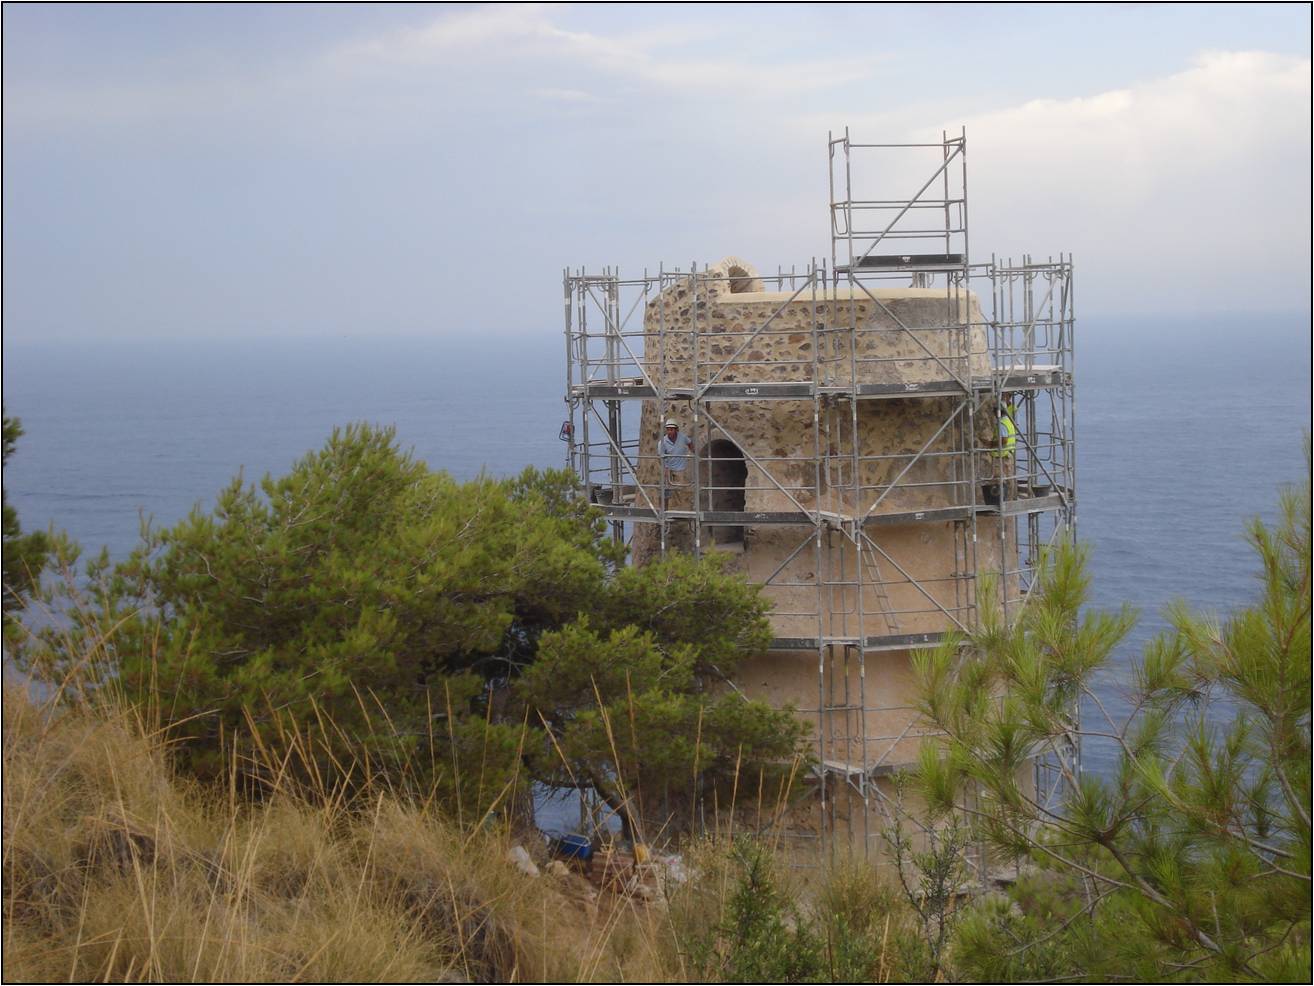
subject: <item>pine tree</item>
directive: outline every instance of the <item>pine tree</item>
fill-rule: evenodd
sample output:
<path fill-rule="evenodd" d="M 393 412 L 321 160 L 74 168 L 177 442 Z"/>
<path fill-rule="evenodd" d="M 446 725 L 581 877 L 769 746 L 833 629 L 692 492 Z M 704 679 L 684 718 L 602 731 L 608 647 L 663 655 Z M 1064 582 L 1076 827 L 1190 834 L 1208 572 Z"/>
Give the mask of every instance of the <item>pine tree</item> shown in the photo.
<path fill-rule="evenodd" d="M 1080 548 L 1061 548 L 1048 559 L 1020 619 L 1008 626 L 987 604 L 982 628 L 962 650 L 952 642 L 916 660 L 923 711 L 944 736 L 924 749 L 919 776 L 935 811 L 965 815 L 998 855 L 1026 861 L 1072 891 L 1047 926 L 982 911 L 964 925 L 960 945 L 978 975 L 993 977 L 1120 974 L 1139 979 L 1307 979 L 1310 971 L 1311 830 L 1310 491 L 1309 480 L 1282 496 L 1282 519 L 1274 530 L 1255 520 L 1248 533 L 1264 572 L 1259 600 L 1222 622 L 1190 614 L 1181 604 L 1170 611 L 1172 630 L 1150 644 L 1132 673 L 1131 717 L 1118 722 L 1092 683 L 1135 621 L 1130 609 L 1111 614 L 1084 610 L 1089 582 Z M 1117 752 L 1116 767 L 1108 778 L 1080 772 L 1074 755 L 1082 742 L 1110 743 Z M 1056 768 L 1067 796 L 1060 805 L 1047 803 L 1026 768 L 1039 758 Z M 1028 964 L 1058 936 L 1068 943 L 1068 969 Z M 1097 711 L 1079 722 L 1078 703 Z"/>
<path fill-rule="evenodd" d="M 770 634 L 760 593 L 710 559 L 679 558 L 640 569 L 626 568 L 599 512 L 581 497 L 571 473 L 528 469 L 516 479 L 458 482 L 398 449 L 393 430 L 362 425 L 342 429 L 283 476 L 248 485 L 240 475 L 216 497 L 216 506 L 163 529 L 148 529 L 133 556 L 114 566 L 105 555 L 91 561 L 69 598 L 50 600 L 68 619 L 17 648 L 18 661 L 57 682 L 75 681 L 122 694 L 166 728 L 179 763 L 201 776 L 221 776 L 234 757 L 256 764 L 255 775 L 286 770 L 276 752 L 297 749 L 290 763 L 319 788 L 336 791 L 370 775 L 421 787 L 467 820 L 479 818 L 530 775 L 551 783 L 593 782 L 627 820 L 640 816 L 642 791 L 696 797 L 730 788 L 736 775 L 772 777 L 802 742 L 799 720 L 720 688 L 744 656 L 767 645 Z"/>
<path fill-rule="evenodd" d="M 50 552 L 49 541 L 46 534 L 38 531 L 23 536 L 15 508 L 8 503 L 7 491 L 0 490 L 2 500 L 3 544 L 3 584 L 0 591 L 4 622 L 7 628 L 14 619 L 14 612 L 22 608 L 39 581 Z M 9 417 L 6 410 L 3 414 L 3 448 L 2 461 L 6 466 L 23 432 L 19 419 Z"/>
<path fill-rule="evenodd" d="M 769 646 L 768 605 L 756 587 L 725 571 L 721 556 L 693 557 L 675 554 L 642 567 L 621 569 L 602 591 L 596 611 L 543 636 L 536 661 L 518 682 L 516 692 L 548 735 L 536 761 L 539 776 L 562 783 L 587 782 L 617 812 L 629 836 L 642 837 L 645 815 L 666 835 L 690 826 L 695 805 L 731 807 L 738 793 L 748 804 L 763 800 L 768 814 L 788 793 L 792 776 L 802 767 L 805 728 L 793 711 L 750 700 L 729 685 L 742 659 Z"/>

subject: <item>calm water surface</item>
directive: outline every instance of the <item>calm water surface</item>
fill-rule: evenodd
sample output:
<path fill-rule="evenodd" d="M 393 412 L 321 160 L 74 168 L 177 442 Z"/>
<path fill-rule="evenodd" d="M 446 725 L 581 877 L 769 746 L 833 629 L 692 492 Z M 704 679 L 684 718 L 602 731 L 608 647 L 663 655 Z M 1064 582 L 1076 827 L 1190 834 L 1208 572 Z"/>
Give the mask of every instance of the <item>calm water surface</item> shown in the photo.
<path fill-rule="evenodd" d="M 564 413 L 561 337 L 549 331 L 526 339 L 454 344 L 427 340 L 229 342 L 4 346 L 4 403 L 27 429 L 3 481 L 26 529 L 55 523 L 91 550 L 104 545 L 121 557 L 135 544 L 142 514 L 168 525 L 211 497 L 241 469 L 248 479 L 286 471 L 297 457 L 320 446 L 333 427 L 359 419 L 396 425 L 400 441 L 431 465 L 466 480 L 484 470 L 499 475 L 562 463 L 563 447 L 555 438 Z M 1307 315 L 1245 323 L 1216 317 L 1170 323 L 1114 320 L 1080 322 L 1077 364 L 1079 534 L 1091 547 L 1095 606 L 1137 605 L 1142 620 L 1100 685 L 1105 700 L 1116 709 L 1127 664 L 1164 625 L 1161 608 L 1176 597 L 1202 609 L 1224 613 L 1255 598 L 1258 568 L 1242 534 L 1250 517 L 1276 518 L 1278 485 L 1298 480 L 1304 470 L 1300 441 L 1310 422 L 1310 355 Z M 1087 747 L 1086 767 L 1106 771 L 1110 751 Z"/>

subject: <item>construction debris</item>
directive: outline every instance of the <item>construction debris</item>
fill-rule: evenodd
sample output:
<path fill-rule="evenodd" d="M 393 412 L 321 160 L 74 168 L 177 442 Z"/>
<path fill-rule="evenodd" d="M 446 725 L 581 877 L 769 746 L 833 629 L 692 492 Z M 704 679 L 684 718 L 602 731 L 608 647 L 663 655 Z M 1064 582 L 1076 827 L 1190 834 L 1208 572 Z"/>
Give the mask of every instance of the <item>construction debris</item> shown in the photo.
<path fill-rule="evenodd" d="M 527 850 L 522 845 L 515 845 L 507 852 L 507 860 L 512 863 L 524 874 L 531 877 L 537 877 L 541 874 L 538 866 L 534 863 Z"/>

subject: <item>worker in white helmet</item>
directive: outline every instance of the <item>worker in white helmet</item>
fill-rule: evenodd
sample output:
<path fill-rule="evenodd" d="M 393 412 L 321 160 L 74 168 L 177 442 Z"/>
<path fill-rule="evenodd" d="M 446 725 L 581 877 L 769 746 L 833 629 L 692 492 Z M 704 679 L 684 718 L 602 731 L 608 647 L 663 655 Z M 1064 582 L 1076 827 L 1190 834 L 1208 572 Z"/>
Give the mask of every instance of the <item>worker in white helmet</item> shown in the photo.
<path fill-rule="evenodd" d="M 686 435 L 680 434 L 678 421 L 672 418 L 665 421 L 665 433 L 659 442 L 659 455 L 663 466 L 665 482 L 669 486 L 686 486 L 685 474 L 689 456 L 694 453 L 694 447 L 691 439 Z"/>

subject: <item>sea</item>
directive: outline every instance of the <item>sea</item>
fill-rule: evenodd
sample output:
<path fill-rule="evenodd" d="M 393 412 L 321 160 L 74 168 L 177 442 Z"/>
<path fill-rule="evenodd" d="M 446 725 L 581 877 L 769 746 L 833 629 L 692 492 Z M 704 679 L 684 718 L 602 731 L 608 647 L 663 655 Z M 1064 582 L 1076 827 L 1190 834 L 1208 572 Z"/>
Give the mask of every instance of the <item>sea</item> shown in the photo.
<path fill-rule="evenodd" d="M 564 342 L 559 329 L 509 336 L 453 335 L 394 338 L 171 338 L 146 341 L 14 342 L 3 345 L 3 399 L 8 414 L 21 418 L 25 432 L 4 470 L 4 487 L 25 529 L 60 527 L 91 553 L 105 547 L 118 559 L 132 551 L 144 517 L 165 526 L 213 503 L 214 494 L 240 472 L 248 481 L 283 472 L 341 425 L 357 421 L 395 425 L 399 442 L 430 465 L 461 479 L 515 474 L 527 465 L 559 468 L 566 460 L 558 430 L 566 416 Z M 1310 316 L 1305 312 L 1285 315 L 1113 316 L 1079 319 L 1076 340 L 1078 535 L 1090 548 L 1091 607 L 1135 606 L 1141 618 L 1097 683 L 1103 705 L 1116 717 L 1124 711 L 1130 667 L 1148 641 L 1168 628 L 1163 609 L 1175 599 L 1220 618 L 1258 598 L 1260 568 L 1244 532 L 1253 517 L 1272 523 L 1279 515 L 1279 489 L 1307 474 L 1301 443 L 1311 424 Z M 1082 752 L 1085 770 L 1108 774 L 1114 750 L 1089 743 Z M 1213 711 L 1221 726 L 1234 711 L 1224 706 Z"/>

